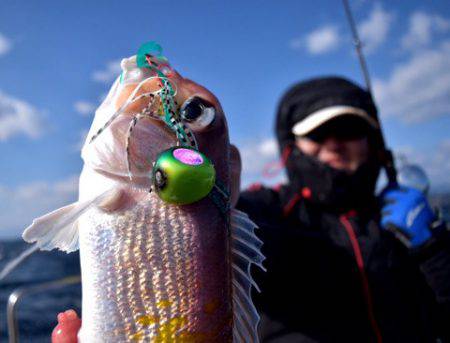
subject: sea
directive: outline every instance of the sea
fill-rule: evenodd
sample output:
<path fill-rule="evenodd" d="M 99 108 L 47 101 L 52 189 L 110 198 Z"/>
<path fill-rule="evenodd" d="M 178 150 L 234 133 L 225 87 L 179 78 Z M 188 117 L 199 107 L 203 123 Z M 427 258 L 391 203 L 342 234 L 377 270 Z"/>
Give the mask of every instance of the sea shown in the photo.
<path fill-rule="evenodd" d="M 50 342 L 51 333 L 57 323 L 57 314 L 68 309 L 74 309 L 80 315 L 81 303 L 81 287 L 79 283 L 69 286 L 47 290 L 23 297 L 17 304 L 17 318 L 20 342 L 30 342 L 35 343 Z M 12 292 L 20 287 L 24 288 L 71 276 L 80 274 L 79 259 L 79 253 L 66 254 L 58 251 L 37 252 L 29 257 L 0 283 L 0 343 L 8 342 L 8 338 L 6 314 L 6 309 L 8 298 Z M 8 261 L 17 256 L 30 245 L 22 241 L 0 241 L 0 271 Z M 441 208 L 444 219 L 450 223 L 450 195 L 439 198 L 434 198 L 432 202 Z"/>

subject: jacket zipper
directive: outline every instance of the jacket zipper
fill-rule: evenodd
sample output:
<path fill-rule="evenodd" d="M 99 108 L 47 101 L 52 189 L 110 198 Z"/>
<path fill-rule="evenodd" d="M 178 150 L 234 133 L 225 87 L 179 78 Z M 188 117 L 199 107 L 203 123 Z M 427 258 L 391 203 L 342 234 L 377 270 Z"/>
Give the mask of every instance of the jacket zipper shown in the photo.
<path fill-rule="evenodd" d="M 348 236 L 351 243 L 359 273 L 367 307 L 368 317 L 370 323 L 376 337 L 377 343 L 382 343 L 382 338 L 380 329 L 374 315 L 373 303 L 368 280 L 360 247 L 359 243 L 356 237 L 355 231 L 347 215 L 343 215 L 339 218 L 346 231 Z"/>

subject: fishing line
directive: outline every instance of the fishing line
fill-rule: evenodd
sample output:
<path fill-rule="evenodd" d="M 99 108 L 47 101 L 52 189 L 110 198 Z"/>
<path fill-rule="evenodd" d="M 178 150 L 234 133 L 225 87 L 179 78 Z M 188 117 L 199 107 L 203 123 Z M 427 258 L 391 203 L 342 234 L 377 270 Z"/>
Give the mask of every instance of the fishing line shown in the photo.
<path fill-rule="evenodd" d="M 146 97 L 143 95 L 150 94 L 161 95 L 159 94 L 163 91 L 163 87 L 155 91 L 142 94 L 135 98 L 136 94 L 145 83 L 153 79 L 166 79 L 169 84 L 173 82 L 163 75 L 162 77 L 158 76 L 152 76 L 145 79 L 140 82 L 129 96 L 125 102 L 110 118 L 103 126 L 103 127 L 98 130 L 96 134 L 93 135 L 89 142 L 90 144 L 122 113 L 126 108 L 128 106 L 141 98 L 139 97 Z M 170 86 L 175 96 L 177 93 L 177 88 L 174 83 L 174 87 Z"/>
<path fill-rule="evenodd" d="M 160 96 L 162 102 L 165 119 L 166 124 L 175 131 L 178 139 L 182 141 L 184 146 L 189 146 L 198 150 L 198 145 L 194 135 L 190 129 L 186 126 L 176 113 L 178 107 L 175 103 L 174 98 L 176 94 L 169 79 L 161 72 L 162 67 L 171 68 L 166 65 L 159 65 L 151 59 L 153 56 L 149 54 L 145 54 L 145 60 L 147 61 L 148 67 L 156 72 L 163 87 L 162 88 Z"/>
<path fill-rule="evenodd" d="M 0 281 L 1 281 L 12 271 L 28 257 L 36 251 L 40 249 L 39 248 L 38 244 L 34 244 L 34 245 L 28 248 L 22 252 L 19 256 L 8 262 L 0 273 Z"/>

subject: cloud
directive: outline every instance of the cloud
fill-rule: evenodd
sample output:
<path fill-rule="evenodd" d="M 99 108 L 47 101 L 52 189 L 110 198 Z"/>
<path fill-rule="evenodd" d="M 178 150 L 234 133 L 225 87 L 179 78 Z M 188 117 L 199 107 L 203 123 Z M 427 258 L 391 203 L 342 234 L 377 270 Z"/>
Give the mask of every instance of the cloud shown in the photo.
<path fill-rule="evenodd" d="M 94 72 L 92 75 L 93 80 L 99 82 L 105 83 L 109 83 L 116 79 L 117 77 L 121 72 L 121 65 L 120 67 L 121 60 L 114 60 L 116 61 L 111 61 L 107 63 L 104 70 L 99 70 Z"/>
<path fill-rule="evenodd" d="M 249 141 L 238 146 L 242 160 L 242 168 L 243 170 L 241 178 L 241 189 L 245 188 L 249 185 L 255 182 L 262 182 L 268 185 L 279 183 L 285 180 L 284 172 L 280 170 L 279 174 L 269 178 L 263 175 L 263 171 L 269 164 L 272 165 L 277 163 L 279 159 L 278 152 L 278 144 L 274 138 L 268 138 L 264 140 Z"/>
<path fill-rule="evenodd" d="M 2 225 L 0 232 L 0 238 L 18 238 L 22 232 L 24 228 L 31 224 L 33 219 L 76 200 L 78 189 L 78 175 L 73 175 L 64 179 L 52 182 L 37 181 L 22 185 L 14 188 L 0 185 L 0 202 L 2 205 L 0 208 L 0 222 Z"/>
<path fill-rule="evenodd" d="M 450 113 L 450 40 L 444 42 L 434 49 L 424 49 L 414 53 L 410 59 L 403 63 L 396 66 L 390 76 L 385 80 L 375 79 L 373 83 L 375 96 L 382 114 L 386 116 L 396 117 L 405 123 L 414 123 L 421 122 L 425 120 Z"/>
<path fill-rule="evenodd" d="M 290 47 L 295 50 L 306 48 L 309 53 L 314 55 L 323 54 L 334 50 L 338 47 L 340 40 L 338 29 L 336 26 L 330 25 L 326 25 L 315 30 L 303 37 L 293 39 L 290 43 Z"/>
<path fill-rule="evenodd" d="M 446 32 L 450 30 L 450 20 L 449 20 L 438 15 L 432 15 L 422 12 L 414 12 L 409 19 L 409 27 L 407 32 L 401 39 L 401 46 L 405 49 L 417 49 L 429 45 L 432 41 L 433 34 L 438 33 Z"/>
<path fill-rule="evenodd" d="M 12 43 L 11 42 L 6 36 L 1 33 L 0 34 L 0 56 L 5 54 L 9 52 L 10 51 L 12 47 Z"/>
<path fill-rule="evenodd" d="M 367 19 L 360 23 L 358 27 L 360 38 L 366 53 L 370 53 L 376 50 L 386 39 L 388 35 L 391 25 L 393 21 L 393 14 L 388 12 L 384 10 L 381 4 L 377 3 L 373 8 Z"/>
<path fill-rule="evenodd" d="M 240 147 L 240 151 L 243 164 L 243 168 L 245 171 L 250 173 L 261 172 L 265 165 L 269 162 L 276 161 L 278 154 L 278 146 L 276 140 L 273 138 L 269 138 L 267 139 L 248 142 Z"/>
<path fill-rule="evenodd" d="M 32 138 L 37 138 L 44 132 L 44 123 L 42 114 L 36 108 L 24 101 L 8 95 L 0 91 L 0 141 L 5 141 L 16 135 L 22 134 Z"/>
<path fill-rule="evenodd" d="M 77 112 L 83 116 L 87 116 L 93 114 L 94 114 L 95 111 L 97 107 L 96 105 L 90 102 L 84 101 L 78 101 L 74 103 L 74 107 Z"/>

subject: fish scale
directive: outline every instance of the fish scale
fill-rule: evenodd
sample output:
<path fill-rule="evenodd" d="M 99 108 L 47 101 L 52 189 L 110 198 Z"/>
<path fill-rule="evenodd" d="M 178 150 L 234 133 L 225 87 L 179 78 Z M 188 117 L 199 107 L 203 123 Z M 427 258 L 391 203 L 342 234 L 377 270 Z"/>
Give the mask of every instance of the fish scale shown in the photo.
<path fill-rule="evenodd" d="M 221 330 L 230 331 L 223 319 L 223 314 L 207 313 L 211 303 L 218 302 L 222 304 L 217 312 L 227 312 L 231 319 L 230 296 L 226 294 L 227 287 L 213 294 L 205 288 L 205 282 L 220 283 L 226 284 L 224 277 L 229 275 L 229 270 L 213 271 L 217 274 L 205 275 L 205 269 L 200 233 L 196 216 L 206 213 L 219 216 L 219 212 L 212 208 L 213 204 L 208 200 L 196 206 L 198 211 L 186 211 L 179 207 L 165 204 L 153 194 L 148 194 L 146 199 L 133 208 L 114 215 L 107 214 L 98 209 L 92 209 L 80 218 L 80 239 L 82 266 L 89 266 L 83 270 L 83 327 L 79 338 L 89 337 L 89 342 L 102 342 L 110 340 L 115 342 L 160 340 L 167 342 L 167 334 L 178 342 L 202 341 L 221 334 Z M 224 218 L 209 218 L 212 222 L 225 224 Z M 223 260 L 226 261 L 227 250 L 223 249 Z M 91 272 L 96 278 L 84 277 Z M 218 250 L 214 250 L 209 254 L 217 254 Z M 224 263 L 222 267 L 226 269 L 228 264 Z M 201 255 L 203 261 L 197 260 Z M 223 278 L 215 281 L 215 277 Z"/>

